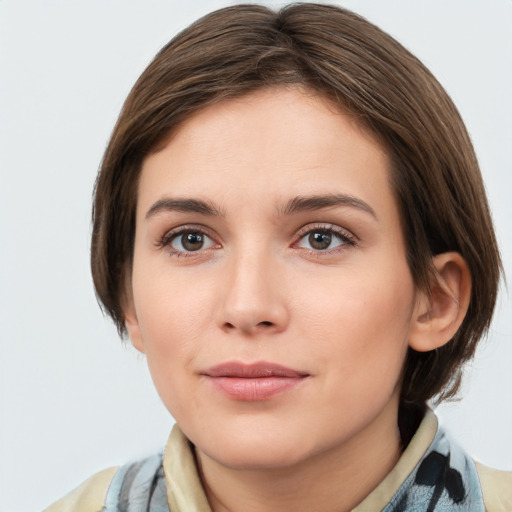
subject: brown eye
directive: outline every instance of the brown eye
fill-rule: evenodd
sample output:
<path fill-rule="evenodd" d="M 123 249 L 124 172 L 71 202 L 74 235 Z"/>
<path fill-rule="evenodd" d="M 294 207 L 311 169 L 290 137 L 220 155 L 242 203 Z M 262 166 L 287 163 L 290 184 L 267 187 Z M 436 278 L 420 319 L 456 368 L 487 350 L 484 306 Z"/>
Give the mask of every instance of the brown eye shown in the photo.
<path fill-rule="evenodd" d="M 193 252 L 212 247 L 214 244 L 213 240 L 205 234 L 199 231 L 186 231 L 176 234 L 172 240 L 170 245 L 172 249 L 178 252 Z"/>
<path fill-rule="evenodd" d="M 332 236 L 330 233 L 322 232 L 311 232 L 308 236 L 308 241 L 311 247 L 316 250 L 323 250 L 328 249 L 330 245 L 332 240 Z"/>
<path fill-rule="evenodd" d="M 181 235 L 181 243 L 184 249 L 188 251 L 194 251 L 198 250 L 202 248 L 204 243 L 203 236 L 201 233 L 189 233 Z"/>
<path fill-rule="evenodd" d="M 312 226 L 308 229 L 309 226 L 305 227 L 302 231 L 300 238 L 296 244 L 297 247 L 320 253 L 324 252 L 329 254 L 331 250 L 341 249 L 345 246 L 351 246 L 355 245 L 355 240 L 350 233 L 337 226 L 329 225 L 331 226 Z"/>

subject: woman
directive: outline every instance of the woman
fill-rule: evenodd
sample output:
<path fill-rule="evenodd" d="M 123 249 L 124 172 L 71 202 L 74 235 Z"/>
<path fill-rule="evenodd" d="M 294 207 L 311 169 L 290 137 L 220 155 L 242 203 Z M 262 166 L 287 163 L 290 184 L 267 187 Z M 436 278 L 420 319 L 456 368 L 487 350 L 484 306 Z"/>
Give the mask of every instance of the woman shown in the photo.
<path fill-rule="evenodd" d="M 299 4 L 276 13 L 259 6 L 238 6 L 217 11 L 193 24 L 164 47 L 137 82 L 126 101 L 104 157 L 95 195 L 92 266 L 97 295 L 117 326 L 146 357 L 157 391 L 177 423 L 163 455 L 101 473 L 49 510 L 252 510 L 507 510 L 511 505 L 512 475 L 478 466 L 440 428 L 425 402 L 455 395 L 463 363 L 470 359 L 490 322 L 495 303 L 501 265 L 481 178 L 469 137 L 451 100 L 424 66 L 388 35 L 355 14 L 329 5 Z"/>

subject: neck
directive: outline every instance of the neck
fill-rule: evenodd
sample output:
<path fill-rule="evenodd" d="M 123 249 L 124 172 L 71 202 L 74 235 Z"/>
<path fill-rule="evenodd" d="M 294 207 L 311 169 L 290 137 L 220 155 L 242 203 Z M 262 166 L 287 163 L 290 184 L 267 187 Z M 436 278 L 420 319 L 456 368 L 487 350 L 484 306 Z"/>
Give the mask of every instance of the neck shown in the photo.
<path fill-rule="evenodd" d="M 300 510 L 321 510 L 325 512 L 333 512 L 350 511 L 368 495 L 384 478 L 397 462 L 401 452 L 400 434 L 397 421 L 398 406 L 386 409 L 371 423 L 341 446 L 327 449 L 289 467 L 254 469 L 229 468 L 218 463 L 197 449 L 198 465 L 205 490 L 213 512 L 268 512 L 278 510 L 284 512 Z"/>

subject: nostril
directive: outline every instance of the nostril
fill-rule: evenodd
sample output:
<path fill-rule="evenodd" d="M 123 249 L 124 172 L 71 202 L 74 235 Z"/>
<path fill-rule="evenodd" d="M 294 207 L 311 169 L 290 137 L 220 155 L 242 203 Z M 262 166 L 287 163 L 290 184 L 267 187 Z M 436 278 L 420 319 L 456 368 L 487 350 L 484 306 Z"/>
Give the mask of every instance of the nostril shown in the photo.
<path fill-rule="evenodd" d="M 241 322 L 239 323 L 225 322 L 221 328 L 227 332 L 240 330 L 245 333 L 255 333 L 259 331 L 263 331 L 270 330 L 277 327 L 275 322 L 269 321 L 263 321 L 259 322 L 251 323 Z"/>

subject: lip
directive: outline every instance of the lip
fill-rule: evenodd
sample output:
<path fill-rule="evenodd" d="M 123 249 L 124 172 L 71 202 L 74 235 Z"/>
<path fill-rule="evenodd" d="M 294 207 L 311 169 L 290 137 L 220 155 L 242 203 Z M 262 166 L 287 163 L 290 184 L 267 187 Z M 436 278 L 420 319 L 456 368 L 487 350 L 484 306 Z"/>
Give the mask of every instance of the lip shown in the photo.
<path fill-rule="evenodd" d="M 273 363 L 265 362 L 260 362 L 249 364 L 238 362 L 227 362 L 209 368 L 201 373 L 215 389 L 231 399 L 241 401 L 258 401 L 267 400 L 294 388 L 309 377 L 308 373 Z"/>

